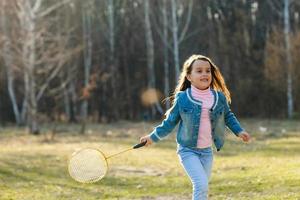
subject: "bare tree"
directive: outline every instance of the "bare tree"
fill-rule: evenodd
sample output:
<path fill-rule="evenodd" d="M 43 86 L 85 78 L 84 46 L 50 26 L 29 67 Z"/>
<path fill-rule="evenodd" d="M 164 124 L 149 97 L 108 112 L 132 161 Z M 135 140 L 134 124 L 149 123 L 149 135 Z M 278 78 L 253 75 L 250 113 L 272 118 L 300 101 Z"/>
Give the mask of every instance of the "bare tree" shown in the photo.
<path fill-rule="evenodd" d="M 167 46 L 166 46 L 163 51 L 164 57 L 164 94 L 167 98 L 169 95 L 170 91 L 169 70 L 169 61 L 168 63 L 169 57 L 168 50 Z M 168 23 L 167 4 L 167 0 L 163 0 L 162 12 L 163 18 L 163 41 L 168 41 Z M 169 109 L 170 107 L 170 101 L 171 100 L 167 99 L 166 104 L 166 109 Z"/>
<path fill-rule="evenodd" d="M 292 72 L 292 60 L 291 53 L 290 34 L 290 15 L 289 8 L 290 4 L 289 0 L 284 0 L 284 8 L 283 12 L 284 20 L 284 34 L 285 52 L 285 56 L 287 67 L 287 108 L 288 118 L 292 118 L 294 110 L 293 105 L 293 91 Z"/>
<path fill-rule="evenodd" d="M 4 40 L 3 49 L 3 57 L 4 59 L 7 78 L 7 85 L 9 94 L 13 109 L 17 125 L 21 125 L 23 121 L 18 105 L 16 96 L 15 92 L 15 88 L 14 79 L 15 79 L 13 71 L 13 67 L 12 48 L 12 42 L 10 36 L 7 16 L 8 16 L 9 13 L 7 13 L 8 10 L 12 10 L 12 8 L 7 5 L 7 1 L 3 0 L 2 2 L 1 0 L 1 25 L 3 36 L 3 42 Z"/>
<path fill-rule="evenodd" d="M 27 111 L 27 122 L 30 132 L 35 134 L 39 134 L 38 117 L 38 102 L 44 95 L 52 80 L 56 78 L 66 62 L 74 53 L 79 51 L 79 49 L 72 51 L 66 51 L 67 41 L 65 37 L 56 37 L 57 35 L 50 32 L 52 24 L 46 23 L 45 18 L 55 20 L 49 16 L 54 11 L 55 11 L 72 0 L 67 0 L 56 3 L 46 7 L 42 6 L 45 1 L 39 0 L 31 2 L 24 0 L 16 0 L 17 15 L 19 20 L 20 26 L 19 26 L 23 42 L 20 47 L 21 57 L 23 66 L 25 89 L 25 95 Z"/>
<path fill-rule="evenodd" d="M 113 87 L 112 94 L 112 98 L 114 102 L 118 101 L 117 97 L 118 91 L 118 85 L 117 83 L 119 76 L 117 72 L 117 63 L 115 47 L 116 39 L 116 28 L 115 23 L 116 25 L 115 14 L 115 10 L 119 10 L 118 9 L 115 5 L 115 1 L 113 0 L 108 0 L 108 14 L 107 18 L 108 22 L 108 26 L 109 32 L 108 30 L 109 43 L 109 47 L 110 51 L 109 56 L 109 65 L 111 69 L 110 70 L 113 75 L 114 78 L 111 79 L 112 89 Z M 119 117 L 118 112 L 116 108 L 112 107 L 113 116 L 116 120 Z"/>
<path fill-rule="evenodd" d="M 155 88 L 155 84 L 156 80 L 154 68 L 154 46 L 152 32 L 150 20 L 150 16 L 149 12 L 150 12 L 149 4 L 149 0 L 145 0 L 144 2 L 145 22 L 145 33 L 147 52 L 147 57 L 148 81 L 148 85 L 147 83 L 148 88 Z M 160 114 L 163 114 L 163 111 L 161 107 L 157 101 L 155 104 L 156 109 L 158 110 Z M 154 109 L 152 106 L 152 115 L 154 115 Z"/>
<path fill-rule="evenodd" d="M 92 5 L 88 3 L 85 2 L 82 6 L 82 21 L 84 48 L 83 52 L 84 54 L 84 89 L 85 89 L 89 87 L 89 83 L 91 71 L 92 63 L 92 32 L 91 25 L 92 27 L 91 20 L 91 14 L 90 9 Z M 81 116 L 82 126 L 81 133 L 85 133 L 85 125 L 88 114 L 88 98 L 84 97 L 81 106 Z"/>
<path fill-rule="evenodd" d="M 286 79 L 287 83 L 286 87 L 287 107 L 287 112 L 288 118 L 292 118 L 294 112 L 294 108 L 293 104 L 294 100 L 293 93 L 293 83 L 292 78 L 293 80 L 292 71 L 292 62 L 291 50 L 290 37 L 291 33 L 290 18 L 290 7 L 295 1 L 286 0 L 282 0 L 283 5 L 283 9 L 280 2 L 276 1 L 272 1 L 268 0 L 268 3 L 275 12 L 283 19 L 284 31 L 284 49 L 285 57 L 284 55 L 286 67 Z"/>
<path fill-rule="evenodd" d="M 189 0 L 188 3 L 184 3 L 176 0 L 166 1 L 168 0 L 163 0 L 161 4 L 159 4 L 159 10 L 161 11 L 160 15 L 162 16 L 162 25 L 153 17 L 154 27 L 163 43 L 164 67 L 164 86 L 165 84 L 164 93 L 165 96 L 169 96 L 170 89 L 169 82 L 169 51 L 171 52 L 174 61 L 175 69 L 175 80 L 177 80 L 179 76 L 180 72 L 180 57 L 179 52 L 180 44 L 186 39 L 197 32 L 198 32 L 198 28 L 194 28 L 191 34 L 187 34 L 191 19 L 192 15 L 193 4 L 193 0 Z M 166 107 L 169 108 L 170 104 L 169 100 L 167 98 Z M 169 38 L 169 31 L 171 34 L 171 41 Z M 167 8 L 171 6 L 171 10 Z M 188 8 L 186 9 L 186 4 Z"/>
<path fill-rule="evenodd" d="M 172 22 L 172 26 L 173 46 L 173 52 L 175 68 L 175 80 L 177 80 L 180 74 L 180 68 L 179 53 L 179 49 L 180 43 L 184 40 L 190 23 L 192 12 L 193 4 L 193 0 L 189 0 L 188 9 L 187 14 L 186 21 L 183 25 L 182 29 L 179 29 L 179 25 L 181 21 L 180 21 L 183 16 L 183 10 L 178 11 L 178 4 L 177 0 L 171 0 L 171 4 Z"/>

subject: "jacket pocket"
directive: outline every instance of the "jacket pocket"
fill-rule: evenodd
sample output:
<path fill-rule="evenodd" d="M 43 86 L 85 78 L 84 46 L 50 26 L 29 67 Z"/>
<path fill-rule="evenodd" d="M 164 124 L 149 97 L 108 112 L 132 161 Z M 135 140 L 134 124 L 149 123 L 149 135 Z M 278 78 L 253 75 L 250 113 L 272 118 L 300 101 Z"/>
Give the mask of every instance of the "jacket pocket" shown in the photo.
<path fill-rule="evenodd" d="M 191 107 L 182 107 L 181 106 L 180 111 L 181 118 L 185 124 L 186 126 L 187 124 L 187 126 L 191 124 L 193 120 L 193 108 Z"/>
<path fill-rule="evenodd" d="M 225 109 L 223 105 L 218 107 L 213 111 L 215 112 L 213 112 L 216 118 L 218 118 L 223 115 L 224 115 L 224 109 Z"/>
<path fill-rule="evenodd" d="M 224 142 L 225 132 L 225 122 L 224 113 L 223 113 L 217 117 L 216 122 L 214 128 L 214 135 L 217 139 L 218 137 L 219 142 L 222 143 Z"/>

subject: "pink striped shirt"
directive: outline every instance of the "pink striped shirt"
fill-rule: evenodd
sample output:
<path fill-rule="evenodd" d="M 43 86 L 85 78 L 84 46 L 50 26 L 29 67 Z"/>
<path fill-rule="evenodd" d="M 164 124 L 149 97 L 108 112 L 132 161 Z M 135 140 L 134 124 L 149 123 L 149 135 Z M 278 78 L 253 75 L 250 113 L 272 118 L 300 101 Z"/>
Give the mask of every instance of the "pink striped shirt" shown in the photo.
<path fill-rule="evenodd" d="M 212 140 L 211 125 L 209 111 L 212 107 L 214 102 L 214 96 L 209 88 L 205 90 L 200 90 L 192 85 L 191 88 L 192 96 L 193 98 L 202 102 L 202 107 L 200 119 L 200 125 L 198 134 L 197 147 L 200 148 L 204 148 L 212 146 Z"/>

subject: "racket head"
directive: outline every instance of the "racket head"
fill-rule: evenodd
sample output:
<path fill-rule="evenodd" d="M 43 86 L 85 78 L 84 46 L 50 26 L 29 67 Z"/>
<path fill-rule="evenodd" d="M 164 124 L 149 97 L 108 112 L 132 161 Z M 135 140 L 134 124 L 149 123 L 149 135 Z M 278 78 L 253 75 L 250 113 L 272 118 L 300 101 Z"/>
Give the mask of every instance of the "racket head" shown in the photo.
<path fill-rule="evenodd" d="M 107 160 L 103 152 L 102 153 L 99 149 L 93 148 L 84 148 L 77 151 L 72 154 L 69 160 L 68 167 L 68 171 L 71 177 L 78 182 L 85 183 L 93 183 L 98 181 L 102 179 L 106 174 L 108 170 L 108 165 Z"/>

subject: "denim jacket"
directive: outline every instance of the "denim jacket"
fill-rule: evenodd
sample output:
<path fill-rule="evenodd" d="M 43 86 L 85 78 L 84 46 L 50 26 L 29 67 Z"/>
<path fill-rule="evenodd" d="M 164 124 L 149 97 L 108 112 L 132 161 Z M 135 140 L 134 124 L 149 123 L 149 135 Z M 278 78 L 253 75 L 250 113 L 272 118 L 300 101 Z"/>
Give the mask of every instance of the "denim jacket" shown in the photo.
<path fill-rule="evenodd" d="M 198 135 L 200 123 L 200 118 L 202 107 L 202 102 L 197 100 L 192 97 L 191 92 L 191 88 L 189 88 L 184 91 L 181 91 L 176 94 L 174 103 L 169 113 L 160 125 L 157 126 L 150 135 L 151 139 L 155 142 L 157 142 L 172 132 L 172 131 L 179 122 L 179 127 L 177 133 L 177 143 L 183 146 L 192 148 L 196 148 L 197 146 Z M 210 112 L 210 116 L 212 131 L 212 137 L 214 144 L 218 152 L 224 144 L 225 134 L 225 124 L 237 137 L 243 130 L 239 122 L 235 116 L 231 111 L 227 102 L 225 95 L 221 92 L 211 89 L 214 96 L 214 103 Z"/>

